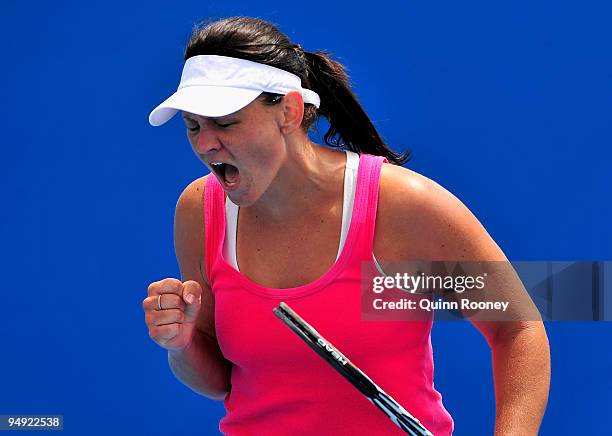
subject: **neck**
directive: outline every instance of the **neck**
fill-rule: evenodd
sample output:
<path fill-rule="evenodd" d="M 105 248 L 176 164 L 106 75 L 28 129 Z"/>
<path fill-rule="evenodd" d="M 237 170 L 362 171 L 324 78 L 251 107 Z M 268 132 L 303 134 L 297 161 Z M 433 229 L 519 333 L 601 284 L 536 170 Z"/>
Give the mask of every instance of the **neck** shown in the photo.
<path fill-rule="evenodd" d="M 288 144 L 286 158 L 277 175 L 264 194 L 249 209 L 258 216 L 272 222 L 285 222 L 306 215 L 310 212 L 321 213 L 325 208 L 334 207 L 337 201 L 342 195 L 345 160 L 344 153 L 339 152 L 313 143 L 307 139 L 300 144 L 292 146 Z"/>

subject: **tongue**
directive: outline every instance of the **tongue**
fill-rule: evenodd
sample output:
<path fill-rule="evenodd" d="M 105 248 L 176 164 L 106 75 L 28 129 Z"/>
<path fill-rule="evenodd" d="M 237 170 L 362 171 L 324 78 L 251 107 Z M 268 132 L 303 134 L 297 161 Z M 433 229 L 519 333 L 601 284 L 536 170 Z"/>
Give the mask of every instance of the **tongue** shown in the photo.
<path fill-rule="evenodd" d="M 230 183 L 234 183 L 237 181 L 239 172 L 238 173 L 238 169 L 234 166 L 229 164 L 225 164 L 225 170 L 224 177 L 226 182 Z"/>

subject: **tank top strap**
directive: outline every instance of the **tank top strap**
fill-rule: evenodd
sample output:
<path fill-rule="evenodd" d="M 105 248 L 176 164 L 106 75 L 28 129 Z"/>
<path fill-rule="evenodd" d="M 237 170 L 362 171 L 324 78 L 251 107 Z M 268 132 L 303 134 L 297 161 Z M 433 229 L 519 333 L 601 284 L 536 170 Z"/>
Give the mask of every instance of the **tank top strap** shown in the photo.
<path fill-rule="evenodd" d="M 354 217 L 359 223 L 361 228 L 358 234 L 358 242 L 356 245 L 359 256 L 363 259 L 372 260 L 373 250 L 374 234 L 377 210 L 381 170 L 383 162 L 389 162 L 385 157 L 366 154 L 361 154 L 360 158 L 355 199 Z"/>
<path fill-rule="evenodd" d="M 204 212 L 205 242 L 205 255 L 206 273 L 210 284 L 211 282 L 211 273 L 213 265 L 219 254 L 225 230 L 225 192 L 215 177 L 211 174 L 207 178 L 204 191 L 204 201 L 205 205 Z"/>
<path fill-rule="evenodd" d="M 351 236 L 356 244 L 347 244 L 354 247 L 350 257 L 356 256 L 360 259 L 372 260 L 374 234 L 378 200 L 381 167 L 383 162 L 387 162 L 387 158 L 362 153 L 359 158 L 359 166 L 356 183 L 354 207 L 351 221 L 356 225 L 356 234 Z M 206 251 L 205 255 L 206 271 L 209 282 L 215 278 L 211 276 L 212 269 L 220 254 L 225 234 L 225 192 L 215 177 L 207 177 L 204 196 L 205 203 L 204 220 L 206 243 Z M 351 239 L 350 230 L 347 239 Z"/>

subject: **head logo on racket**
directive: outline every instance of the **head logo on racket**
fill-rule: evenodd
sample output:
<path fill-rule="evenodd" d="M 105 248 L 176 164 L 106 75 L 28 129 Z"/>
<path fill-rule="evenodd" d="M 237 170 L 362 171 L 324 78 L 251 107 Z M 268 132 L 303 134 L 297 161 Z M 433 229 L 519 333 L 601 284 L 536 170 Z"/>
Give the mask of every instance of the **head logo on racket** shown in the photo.
<path fill-rule="evenodd" d="M 343 365 L 346 365 L 347 361 L 348 360 L 341 355 L 330 345 L 324 340 L 322 338 L 318 338 L 317 343 L 331 353 L 331 354 L 337 361 Z"/>

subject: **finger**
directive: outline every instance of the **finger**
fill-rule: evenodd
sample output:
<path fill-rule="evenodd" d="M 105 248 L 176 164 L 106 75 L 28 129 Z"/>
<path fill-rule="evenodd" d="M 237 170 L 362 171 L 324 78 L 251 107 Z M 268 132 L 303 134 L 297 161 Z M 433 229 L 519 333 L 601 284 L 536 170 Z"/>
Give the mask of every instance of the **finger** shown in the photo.
<path fill-rule="evenodd" d="M 168 293 L 166 294 L 161 294 L 154 296 L 149 296 L 143 300 L 143 309 L 146 311 L 160 311 L 159 306 L 161 302 L 162 311 L 168 309 L 178 309 L 185 310 L 185 304 L 181 296 L 173 293 Z"/>
<path fill-rule="evenodd" d="M 174 323 L 181 324 L 185 321 L 185 315 L 184 311 L 177 309 L 168 309 L 160 311 L 153 311 L 147 312 L 145 317 L 146 323 L 150 328 L 152 327 L 166 325 Z"/>
<path fill-rule="evenodd" d="M 201 304 L 201 299 L 202 289 L 199 283 L 195 281 L 186 281 L 183 285 L 183 294 L 182 298 L 187 304 L 185 308 L 186 321 L 191 322 L 195 320 L 200 310 Z"/>
<path fill-rule="evenodd" d="M 160 281 L 151 283 L 148 288 L 148 296 L 155 296 L 160 294 L 171 293 L 181 295 L 183 286 L 181 281 L 175 278 L 167 278 Z"/>
<path fill-rule="evenodd" d="M 182 295 L 183 299 L 187 304 L 191 304 L 198 303 L 201 298 L 202 290 L 200 285 L 197 281 L 190 280 L 183 283 L 183 288 Z"/>
<path fill-rule="evenodd" d="M 172 324 L 151 327 L 149 330 L 149 335 L 153 340 L 158 341 L 166 341 L 172 339 L 177 336 L 180 332 L 181 324 L 174 323 Z"/>

